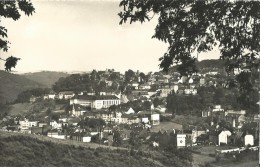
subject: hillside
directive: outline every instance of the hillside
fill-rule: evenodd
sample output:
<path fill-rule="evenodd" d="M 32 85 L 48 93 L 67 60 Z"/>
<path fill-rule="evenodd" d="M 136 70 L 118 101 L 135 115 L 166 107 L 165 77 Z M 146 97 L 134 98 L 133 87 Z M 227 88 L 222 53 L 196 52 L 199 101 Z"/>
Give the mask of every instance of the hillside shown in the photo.
<path fill-rule="evenodd" d="M 87 166 L 91 167 L 92 166 L 136 166 L 156 166 L 160 167 L 167 166 L 174 166 L 178 167 L 185 166 L 189 166 L 188 164 L 180 161 L 177 157 L 173 156 L 170 158 L 155 151 L 147 153 L 135 150 L 130 151 L 130 152 L 126 149 L 113 147 L 109 148 L 106 146 L 98 147 L 97 148 L 98 144 L 90 143 L 80 143 L 75 141 L 71 141 L 54 139 L 42 136 L 33 135 L 29 135 L 17 133 L 0 132 L 0 166 Z"/>
<path fill-rule="evenodd" d="M 18 75 L 9 73 L 4 71 L 0 70 L 0 103 L 11 102 L 15 100 L 18 94 L 22 92 L 23 91 L 34 88 L 43 87 L 44 87 L 43 85 L 34 81 L 28 79 L 23 76 Z"/>
<path fill-rule="evenodd" d="M 43 72 L 27 73 L 23 74 L 24 78 L 25 76 L 26 78 L 36 82 L 40 83 L 45 86 L 49 88 L 51 88 L 52 84 L 54 84 L 57 80 L 58 82 L 58 79 L 62 77 L 66 77 L 70 75 L 69 74 L 62 72 L 46 71 L 41 71 Z"/>

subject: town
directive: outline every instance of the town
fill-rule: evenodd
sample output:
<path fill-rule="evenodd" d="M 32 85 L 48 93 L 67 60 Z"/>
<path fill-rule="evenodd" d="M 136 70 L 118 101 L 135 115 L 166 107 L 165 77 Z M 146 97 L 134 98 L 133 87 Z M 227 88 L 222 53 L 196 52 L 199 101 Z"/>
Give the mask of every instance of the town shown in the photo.
<path fill-rule="evenodd" d="M 23 112 L 11 115 L 7 113 L 1 115 L 1 130 L 6 131 L 42 135 L 62 140 L 72 140 L 84 143 L 96 143 L 103 145 L 122 147 L 126 148 L 130 146 L 136 149 L 145 149 L 153 148 L 166 149 L 205 146 L 220 146 L 216 151 L 216 157 L 228 152 L 235 152 L 243 150 L 247 147 L 257 150 L 259 135 L 259 118 L 257 113 L 258 109 L 259 101 L 253 99 L 254 105 L 247 109 L 242 109 L 237 101 L 237 92 L 235 88 L 231 89 L 228 83 L 223 80 L 226 74 L 222 68 L 212 67 L 203 67 L 201 72 L 188 76 L 182 76 L 176 72 L 171 72 L 167 74 L 161 72 L 157 72 L 145 74 L 141 72 L 129 70 L 122 74 L 112 69 L 108 69 L 105 71 L 98 71 L 94 70 L 90 73 L 78 74 L 72 74 L 65 78 L 61 78 L 49 89 L 39 88 L 22 92 L 18 97 L 15 103 L 26 103 L 30 102 L 31 108 L 23 114 Z M 241 72 L 246 71 L 236 69 L 233 73 L 234 76 Z M 259 78 L 256 78 L 255 82 L 259 84 Z"/>

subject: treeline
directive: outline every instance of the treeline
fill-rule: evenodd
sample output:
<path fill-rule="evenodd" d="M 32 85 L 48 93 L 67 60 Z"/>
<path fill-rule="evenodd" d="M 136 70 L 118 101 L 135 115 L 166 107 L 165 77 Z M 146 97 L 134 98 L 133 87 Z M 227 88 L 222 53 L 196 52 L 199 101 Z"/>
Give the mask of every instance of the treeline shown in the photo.
<path fill-rule="evenodd" d="M 109 90 L 114 91 L 118 90 L 119 85 L 120 75 L 117 73 L 112 72 L 108 74 L 105 74 L 94 70 L 89 74 L 73 74 L 65 78 L 60 78 L 57 82 L 56 81 L 52 87 L 52 88 L 55 92 L 66 91 L 72 91 L 76 92 L 85 91 L 95 91 L 93 92 Z M 103 76 L 104 77 L 112 81 L 112 85 L 108 85 L 103 79 Z"/>
<path fill-rule="evenodd" d="M 225 108 L 228 109 L 242 110 L 241 109 L 247 110 L 248 113 L 257 114 L 258 110 L 257 103 L 259 99 L 258 93 L 257 91 L 253 91 L 246 97 L 250 99 L 248 100 L 247 106 L 243 103 L 242 103 L 244 99 L 243 96 L 245 96 L 238 91 L 239 90 L 233 89 L 228 89 L 221 87 L 216 87 L 212 86 L 210 87 L 199 87 L 198 90 L 198 94 L 196 95 L 191 96 L 176 94 L 172 94 L 167 97 L 167 107 L 168 111 L 173 113 L 176 114 L 185 114 L 200 115 L 202 110 L 207 110 L 211 109 L 216 105 L 220 105 Z M 250 104 L 249 106 L 248 104 L 249 102 Z"/>
<path fill-rule="evenodd" d="M 51 92 L 51 89 L 47 88 L 34 88 L 36 89 L 31 89 L 24 91 L 19 94 L 18 95 L 16 100 L 15 101 L 16 103 L 20 103 L 29 102 L 30 97 L 34 96 L 37 97 L 42 97 L 42 96 Z"/>

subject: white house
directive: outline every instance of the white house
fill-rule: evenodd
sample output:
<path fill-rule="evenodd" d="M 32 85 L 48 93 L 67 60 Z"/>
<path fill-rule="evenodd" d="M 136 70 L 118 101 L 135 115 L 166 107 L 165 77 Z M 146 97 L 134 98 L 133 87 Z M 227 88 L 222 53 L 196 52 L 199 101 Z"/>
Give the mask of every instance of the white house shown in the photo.
<path fill-rule="evenodd" d="M 249 145 L 253 146 L 254 144 L 254 139 L 253 135 L 249 134 L 246 134 L 244 138 L 244 142 L 245 146 Z"/>
<path fill-rule="evenodd" d="M 146 83 L 144 84 L 143 84 L 139 86 L 139 89 L 143 90 L 144 89 L 149 90 L 147 89 L 151 89 L 151 88 L 150 84 Z"/>
<path fill-rule="evenodd" d="M 159 125 L 160 123 L 160 114 L 151 114 L 151 124 L 154 125 Z"/>
<path fill-rule="evenodd" d="M 177 136 L 177 147 L 185 147 L 186 145 L 186 134 L 177 134 L 176 138 Z"/>
<path fill-rule="evenodd" d="M 224 130 L 220 132 L 218 136 L 218 145 L 220 145 L 222 143 L 227 144 L 228 140 L 228 137 L 231 136 L 231 132 L 227 130 Z"/>
<path fill-rule="evenodd" d="M 19 121 L 20 127 L 21 130 L 25 130 L 30 128 L 34 126 L 37 126 L 38 125 L 38 121 L 30 121 L 27 119 L 22 120 L 24 121 Z"/>
<path fill-rule="evenodd" d="M 53 130 L 54 129 L 61 129 L 62 128 L 62 124 L 60 123 L 55 122 L 57 121 L 51 121 L 50 124 Z"/>
<path fill-rule="evenodd" d="M 143 119 L 142 117 L 142 122 L 145 123 L 149 123 L 149 121 L 148 117 L 144 117 Z"/>
<path fill-rule="evenodd" d="M 136 112 L 130 107 L 128 111 L 124 113 L 127 114 L 134 114 Z"/>
<path fill-rule="evenodd" d="M 59 99 L 70 99 L 75 95 L 73 91 L 62 91 L 61 93 L 60 91 L 58 95 Z"/>

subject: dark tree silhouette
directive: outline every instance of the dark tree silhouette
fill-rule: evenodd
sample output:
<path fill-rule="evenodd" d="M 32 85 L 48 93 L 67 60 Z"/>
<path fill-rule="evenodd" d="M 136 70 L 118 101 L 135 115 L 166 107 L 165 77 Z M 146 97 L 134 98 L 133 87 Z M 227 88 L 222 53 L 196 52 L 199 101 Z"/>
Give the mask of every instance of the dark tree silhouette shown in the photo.
<path fill-rule="evenodd" d="M 212 50 L 214 46 L 219 48 L 221 53 L 220 59 L 225 60 L 227 70 L 229 71 L 237 67 L 242 67 L 245 57 L 247 65 L 251 68 L 259 65 L 259 61 L 257 57 L 260 50 L 260 1 L 217 1 L 211 0 L 199 1 L 189 0 L 185 1 L 181 0 L 146 0 L 142 1 L 130 0 L 121 0 L 120 5 L 123 8 L 119 15 L 121 19 L 120 24 L 124 23 L 130 20 L 130 24 L 133 22 L 143 22 L 151 20 L 154 15 L 158 15 L 158 23 L 155 29 L 155 33 L 153 37 L 165 42 L 169 44 L 168 50 L 159 60 L 161 61 L 160 66 L 164 71 L 168 71 L 171 66 L 175 64 L 179 64 L 179 72 L 183 75 L 188 75 L 197 71 L 195 64 L 196 57 L 192 56 L 192 53 L 206 52 Z"/>
<path fill-rule="evenodd" d="M 7 0 L 5 1 L 0 1 L 0 23 L 2 18 L 10 18 L 14 20 L 15 21 L 19 19 L 21 15 L 20 13 L 21 11 L 25 13 L 25 15 L 29 16 L 33 14 L 35 11 L 35 9 L 30 1 L 31 0 Z M 6 38 L 8 37 L 6 28 L 2 26 L 0 26 L 0 37 L 1 35 L 0 42 L 0 51 L 2 50 L 5 52 L 7 52 L 9 48 L 8 44 L 10 44 L 10 43 Z M 11 68 L 15 68 L 16 65 L 18 60 L 20 60 L 20 58 L 19 58 L 11 56 L 6 59 L 0 58 L 1 60 L 6 61 L 5 64 L 5 70 L 7 71 L 11 71 Z"/>

